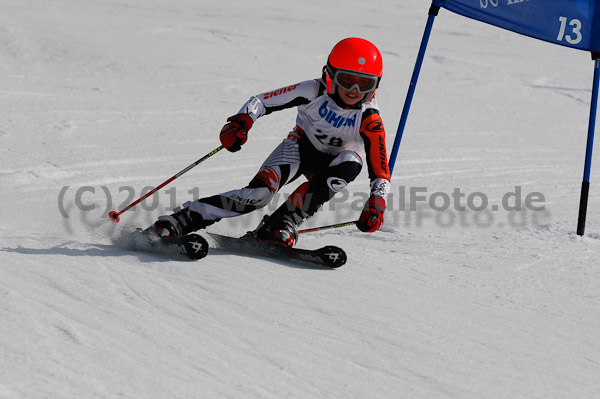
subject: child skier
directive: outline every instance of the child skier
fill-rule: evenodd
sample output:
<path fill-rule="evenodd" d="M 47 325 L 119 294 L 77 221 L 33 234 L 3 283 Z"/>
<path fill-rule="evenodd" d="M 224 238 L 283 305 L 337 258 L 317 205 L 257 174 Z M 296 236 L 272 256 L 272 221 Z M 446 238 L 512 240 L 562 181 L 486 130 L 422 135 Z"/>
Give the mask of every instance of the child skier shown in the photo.
<path fill-rule="evenodd" d="M 298 240 L 297 227 L 358 175 L 364 162 L 356 151 L 364 147 L 371 185 L 370 195 L 356 225 L 362 232 L 375 232 L 384 222 L 385 199 L 390 189 L 390 179 L 385 142 L 385 132 L 374 95 L 382 76 L 382 57 L 377 48 L 367 40 L 356 38 L 347 38 L 336 44 L 330 54 L 320 79 L 309 80 L 251 97 L 236 114 L 228 118 L 220 133 L 221 146 L 232 152 L 238 151 L 247 140 L 249 131 L 257 119 L 272 112 L 294 107 L 298 108 L 296 125 L 283 142 L 276 147 L 247 186 L 243 188 L 189 202 L 169 216 L 162 216 L 147 230 L 162 237 L 181 236 L 206 227 L 221 219 L 244 214 L 266 206 L 281 187 L 292 182 L 302 175 L 307 178 L 273 214 L 265 217 L 256 230 L 250 234 L 257 238 L 292 247 Z"/>

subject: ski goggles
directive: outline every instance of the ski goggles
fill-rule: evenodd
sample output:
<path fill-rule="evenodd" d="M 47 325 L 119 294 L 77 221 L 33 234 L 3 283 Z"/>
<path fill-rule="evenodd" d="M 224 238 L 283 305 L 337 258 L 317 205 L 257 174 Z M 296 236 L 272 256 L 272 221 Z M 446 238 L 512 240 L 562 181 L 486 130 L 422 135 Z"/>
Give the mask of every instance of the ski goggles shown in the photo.
<path fill-rule="evenodd" d="M 377 76 L 359 73 L 357 72 L 345 70 L 337 70 L 334 76 L 333 82 L 345 90 L 350 91 L 356 88 L 359 93 L 367 93 L 376 89 L 378 80 Z"/>

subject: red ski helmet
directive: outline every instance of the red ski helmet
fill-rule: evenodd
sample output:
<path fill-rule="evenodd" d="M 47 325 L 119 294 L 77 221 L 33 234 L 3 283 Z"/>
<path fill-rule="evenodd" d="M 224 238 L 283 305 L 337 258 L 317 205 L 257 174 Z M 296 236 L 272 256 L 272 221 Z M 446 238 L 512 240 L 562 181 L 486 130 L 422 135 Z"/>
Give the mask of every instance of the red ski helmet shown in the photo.
<path fill-rule="evenodd" d="M 366 93 L 364 101 L 372 99 L 381 79 L 383 66 L 381 54 L 375 45 L 365 39 L 359 38 L 346 38 L 337 43 L 333 48 L 329 55 L 327 64 L 324 68 L 325 81 L 329 95 L 334 93 L 339 82 L 336 75 L 340 72 L 346 72 L 361 77 L 366 77 L 374 80 L 374 86 L 369 90 L 358 90 Z"/>

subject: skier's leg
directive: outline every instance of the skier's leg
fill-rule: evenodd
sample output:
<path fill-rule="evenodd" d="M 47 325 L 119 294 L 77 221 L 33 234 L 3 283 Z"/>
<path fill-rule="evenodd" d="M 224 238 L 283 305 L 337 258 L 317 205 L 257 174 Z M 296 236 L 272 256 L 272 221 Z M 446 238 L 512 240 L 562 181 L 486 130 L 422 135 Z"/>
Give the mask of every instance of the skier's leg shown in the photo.
<path fill-rule="evenodd" d="M 176 209 L 172 215 L 163 216 L 149 229 L 154 229 L 160 236 L 181 236 L 206 227 L 224 218 L 229 218 L 245 214 L 261 208 L 268 204 L 280 187 L 289 181 L 290 177 L 295 178 L 299 168 L 299 155 L 298 146 L 295 140 L 288 138 L 281 143 L 271 154 L 263 164 L 258 172 L 247 187 L 185 203 L 182 208 Z"/>
<path fill-rule="evenodd" d="M 196 201 L 187 203 L 188 210 L 200 214 L 204 220 L 214 220 L 233 217 L 249 213 L 267 205 L 283 185 L 299 176 L 300 157 L 297 141 L 291 133 L 286 140 L 280 143 L 264 162 L 259 170 L 247 187 L 217 195 L 200 199 Z"/>
<path fill-rule="evenodd" d="M 328 201 L 338 192 L 357 177 L 362 167 L 362 161 L 359 155 L 353 151 L 343 151 L 334 158 L 325 169 L 319 170 L 291 194 L 283 205 L 282 204 L 256 232 L 258 238 L 273 239 L 283 242 L 286 246 L 293 246 L 298 239 L 297 227 L 307 218 L 313 215 L 322 205 Z"/>
<path fill-rule="evenodd" d="M 150 229 L 154 229 L 158 235 L 163 237 L 174 236 L 182 236 L 197 230 L 205 228 L 223 218 L 228 218 L 242 215 L 263 207 L 272 199 L 274 194 L 267 186 L 250 185 L 244 188 L 197 200 L 184 203 L 182 207 L 175 209 L 174 213 L 170 215 L 160 216 Z"/>

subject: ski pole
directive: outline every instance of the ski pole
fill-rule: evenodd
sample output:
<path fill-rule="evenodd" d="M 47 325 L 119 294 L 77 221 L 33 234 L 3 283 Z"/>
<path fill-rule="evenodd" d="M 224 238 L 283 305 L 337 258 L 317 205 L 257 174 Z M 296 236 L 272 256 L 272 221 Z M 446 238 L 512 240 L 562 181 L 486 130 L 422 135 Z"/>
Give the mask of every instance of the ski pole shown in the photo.
<path fill-rule="evenodd" d="M 324 226 L 300 230 L 297 232 L 300 234 L 314 232 L 319 231 L 336 228 L 354 225 L 359 221 L 351 221 L 347 222 L 340 223 Z"/>
<path fill-rule="evenodd" d="M 122 210 L 118 212 L 114 211 L 111 211 L 108 216 L 110 217 L 112 221 L 116 222 L 120 222 L 120 215 L 155 193 L 162 188 L 190 170 L 207 159 L 214 155 L 218 152 L 223 149 L 223 146 L 219 146 L 198 160 L 176 174 L 134 202 L 130 204 Z"/>

